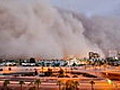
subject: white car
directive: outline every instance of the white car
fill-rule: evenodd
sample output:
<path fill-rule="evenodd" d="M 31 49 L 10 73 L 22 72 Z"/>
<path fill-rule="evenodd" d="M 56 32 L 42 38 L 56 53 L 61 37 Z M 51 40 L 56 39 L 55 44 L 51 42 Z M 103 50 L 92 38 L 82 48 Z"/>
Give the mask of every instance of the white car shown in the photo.
<path fill-rule="evenodd" d="M 11 65 L 12 66 L 17 64 L 14 62 L 7 62 L 6 65 L 9 66 Z"/>
<path fill-rule="evenodd" d="M 5 66 L 7 64 L 4 62 L 0 64 L 0 66 Z"/>
<path fill-rule="evenodd" d="M 35 63 L 22 63 L 22 66 L 35 66 Z"/>

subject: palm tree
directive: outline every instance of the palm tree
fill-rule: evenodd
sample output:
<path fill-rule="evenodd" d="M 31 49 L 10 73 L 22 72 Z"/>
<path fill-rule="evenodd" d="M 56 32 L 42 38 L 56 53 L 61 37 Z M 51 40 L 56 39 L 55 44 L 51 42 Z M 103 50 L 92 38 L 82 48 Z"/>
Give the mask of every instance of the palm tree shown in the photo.
<path fill-rule="evenodd" d="M 61 87 L 63 83 L 61 83 L 63 82 L 59 80 L 58 82 L 57 80 L 57 85 L 59 86 L 59 90 L 61 90 Z"/>
<path fill-rule="evenodd" d="M 80 85 L 78 81 L 74 81 L 73 83 L 75 86 L 75 90 L 78 90 L 78 86 Z"/>
<path fill-rule="evenodd" d="M 95 82 L 94 81 L 90 81 L 91 86 L 91 90 L 94 90 L 94 86 Z"/>
<path fill-rule="evenodd" d="M 75 90 L 75 86 L 73 81 L 71 80 L 67 80 L 69 81 L 66 81 L 64 89 L 67 90 Z"/>
<path fill-rule="evenodd" d="M 25 84 L 25 82 L 23 81 L 19 81 L 20 86 L 21 90 L 23 90 L 23 84 Z"/>
<path fill-rule="evenodd" d="M 3 84 L 3 86 L 8 87 L 6 86 L 11 83 L 10 82 L 9 80 L 5 80 Z"/>
<path fill-rule="evenodd" d="M 34 84 L 37 86 L 37 90 L 39 90 L 40 85 L 41 83 L 40 79 L 36 79 L 38 80 L 35 80 Z"/>
<path fill-rule="evenodd" d="M 64 71 L 61 67 L 60 70 L 57 72 L 59 73 L 58 77 L 63 77 L 64 75 Z"/>
<path fill-rule="evenodd" d="M 10 85 L 10 81 L 9 80 L 5 80 L 3 83 L 3 90 L 7 90 L 8 89 L 7 85 L 8 86 L 9 83 Z"/>

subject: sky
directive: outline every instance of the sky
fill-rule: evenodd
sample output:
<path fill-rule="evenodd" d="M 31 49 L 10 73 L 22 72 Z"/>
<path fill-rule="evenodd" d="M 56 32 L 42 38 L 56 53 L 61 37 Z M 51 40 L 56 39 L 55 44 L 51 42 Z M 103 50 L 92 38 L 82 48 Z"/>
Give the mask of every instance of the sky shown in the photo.
<path fill-rule="evenodd" d="M 52 0 L 52 4 L 58 7 L 64 8 L 69 10 L 73 10 L 74 11 L 83 13 L 89 16 L 90 15 L 116 15 L 120 14 L 120 0 Z"/>

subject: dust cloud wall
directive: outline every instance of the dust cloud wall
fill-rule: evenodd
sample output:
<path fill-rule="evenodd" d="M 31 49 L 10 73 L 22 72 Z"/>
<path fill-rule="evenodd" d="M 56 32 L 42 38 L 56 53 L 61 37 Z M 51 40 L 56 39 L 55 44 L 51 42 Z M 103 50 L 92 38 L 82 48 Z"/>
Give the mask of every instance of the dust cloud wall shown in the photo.
<path fill-rule="evenodd" d="M 90 18 L 85 17 L 85 16 L 80 14 L 76 14 L 72 12 L 58 9 L 59 8 L 54 7 L 44 0 L 0 0 L 0 56 L 3 57 L 15 57 L 19 58 L 24 57 L 40 57 L 50 59 L 62 58 L 68 55 L 74 55 L 78 56 L 82 58 L 87 56 L 88 52 L 93 51 L 99 53 L 103 56 L 105 55 L 107 50 L 110 49 L 118 49 L 120 48 L 119 44 L 120 40 L 119 37 L 120 31 L 120 27 L 119 23 L 120 21 L 119 17 L 113 17 L 105 18 L 107 17 L 94 16 Z"/>

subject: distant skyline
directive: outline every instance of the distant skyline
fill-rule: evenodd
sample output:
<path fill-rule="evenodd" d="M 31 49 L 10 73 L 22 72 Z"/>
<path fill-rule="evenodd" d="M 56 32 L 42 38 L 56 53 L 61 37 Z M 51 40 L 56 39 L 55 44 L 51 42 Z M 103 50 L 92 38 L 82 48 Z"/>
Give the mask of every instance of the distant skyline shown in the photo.
<path fill-rule="evenodd" d="M 76 11 L 82 13 L 83 13 L 89 16 L 94 15 L 118 15 L 120 12 L 120 0 L 51 0 L 53 5 L 57 6 L 58 7 L 64 8 L 70 10 Z"/>

